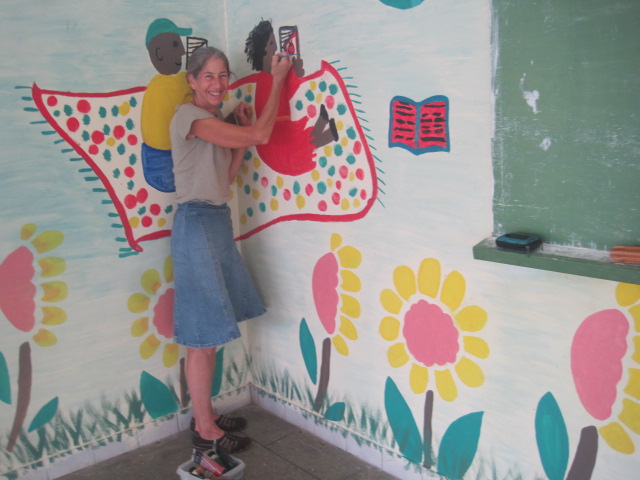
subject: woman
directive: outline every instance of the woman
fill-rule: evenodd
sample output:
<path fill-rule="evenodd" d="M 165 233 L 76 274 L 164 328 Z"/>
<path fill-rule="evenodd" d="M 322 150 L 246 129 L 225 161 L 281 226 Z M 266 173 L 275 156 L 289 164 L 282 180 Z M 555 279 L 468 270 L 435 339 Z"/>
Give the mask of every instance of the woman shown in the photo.
<path fill-rule="evenodd" d="M 240 104 L 234 111 L 238 125 L 224 122 L 218 109 L 228 89 L 230 72 L 228 61 L 223 52 L 212 47 L 201 47 L 191 55 L 187 69 L 187 79 L 193 92 L 193 101 L 177 108 L 170 127 L 178 208 L 175 214 L 171 241 L 175 281 L 174 325 L 175 342 L 187 347 L 186 378 L 191 397 L 194 416 L 192 421 L 193 447 L 199 450 L 222 448 L 229 452 L 238 451 L 248 447 L 251 441 L 248 437 L 232 433 L 244 428 L 246 420 L 218 415 L 211 404 L 211 391 L 215 360 L 216 348 L 240 336 L 237 322 L 264 314 L 265 309 L 234 243 L 229 207 L 225 203 L 231 199 L 230 185 L 239 170 L 247 146 L 267 143 L 273 129 L 282 85 L 291 66 L 290 60 L 276 55 L 272 61 L 273 84 L 266 106 L 253 125 L 248 105 Z"/>

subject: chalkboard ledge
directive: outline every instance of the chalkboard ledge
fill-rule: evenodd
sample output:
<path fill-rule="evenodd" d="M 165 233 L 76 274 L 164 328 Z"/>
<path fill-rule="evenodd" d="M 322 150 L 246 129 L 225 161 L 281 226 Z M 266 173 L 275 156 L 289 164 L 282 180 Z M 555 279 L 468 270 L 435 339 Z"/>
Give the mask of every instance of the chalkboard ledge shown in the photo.
<path fill-rule="evenodd" d="M 613 263 L 609 257 L 609 252 L 572 247 L 545 244 L 539 249 L 529 255 L 497 248 L 495 241 L 496 237 L 491 236 L 482 240 L 473 247 L 473 255 L 475 259 L 524 267 L 582 276 L 635 284 L 640 284 L 640 265 Z"/>

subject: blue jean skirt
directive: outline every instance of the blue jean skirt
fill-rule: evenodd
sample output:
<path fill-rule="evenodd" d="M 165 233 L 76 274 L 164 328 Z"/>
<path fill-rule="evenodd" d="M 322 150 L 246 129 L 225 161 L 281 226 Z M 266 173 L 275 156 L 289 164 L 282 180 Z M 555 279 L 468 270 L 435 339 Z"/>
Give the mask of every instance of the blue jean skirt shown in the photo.
<path fill-rule="evenodd" d="M 229 207 L 225 205 L 218 206 L 203 202 L 188 202 L 179 205 L 175 213 L 171 239 L 171 245 L 175 284 L 174 315 L 174 339 L 176 343 L 193 348 L 210 348 L 222 345 L 240 337 L 238 322 L 259 316 L 265 312 L 265 308 L 235 244 Z"/>

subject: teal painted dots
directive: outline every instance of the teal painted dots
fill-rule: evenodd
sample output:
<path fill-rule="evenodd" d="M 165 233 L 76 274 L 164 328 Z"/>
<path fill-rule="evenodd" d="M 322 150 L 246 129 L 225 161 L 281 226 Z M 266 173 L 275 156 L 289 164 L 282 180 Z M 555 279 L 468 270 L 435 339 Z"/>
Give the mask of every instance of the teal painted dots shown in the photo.
<path fill-rule="evenodd" d="M 252 158 L 252 154 L 251 151 L 247 150 L 244 155 L 243 160 L 247 161 L 251 159 Z"/>
<path fill-rule="evenodd" d="M 111 113 L 113 117 L 117 117 L 119 114 L 119 110 L 118 106 L 113 105 L 111 109 Z"/>
<path fill-rule="evenodd" d="M 250 194 L 251 190 L 250 186 L 247 184 L 245 184 L 243 189 L 245 194 L 248 195 Z"/>
<path fill-rule="evenodd" d="M 357 134 L 354 128 L 353 127 L 349 127 L 346 131 L 346 133 L 349 139 L 354 140 L 357 138 Z"/>
<path fill-rule="evenodd" d="M 337 106 L 337 110 L 340 115 L 344 115 L 347 111 L 347 106 L 344 104 L 340 104 Z"/>
<path fill-rule="evenodd" d="M 81 136 L 84 141 L 89 141 L 90 137 L 90 134 L 86 130 L 82 132 Z"/>
<path fill-rule="evenodd" d="M 260 202 L 259 207 L 260 212 L 265 213 L 266 211 L 266 204 L 265 206 L 264 202 Z"/>
<path fill-rule="evenodd" d="M 336 168 L 335 165 L 331 165 L 329 169 L 327 170 L 327 174 L 332 177 L 333 176 L 334 176 L 336 172 Z"/>
<path fill-rule="evenodd" d="M 338 85 L 336 84 L 331 84 L 329 88 L 329 91 L 332 95 L 336 95 L 338 93 L 339 89 Z"/>
<path fill-rule="evenodd" d="M 116 180 L 117 179 L 120 177 L 121 173 L 120 169 L 117 169 L 117 168 L 113 170 L 113 176 Z"/>
<path fill-rule="evenodd" d="M 235 92 L 235 96 L 238 100 L 242 98 L 242 91 L 239 89 L 238 88 Z"/>
<path fill-rule="evenodd" d="M 110 162 L 112 158 L 111 151 L 112 150 L 106 149 L 103 153 L 103 157 L 105 161 Z"/>
<path fill-rule="evenodd" d="M 136 164 L 137 162 L 137 156 L 135 154 L 131 154 L 129 158 L 129 164 L 132 166 Z"/>
<path fill-rule="evenodd" d="M 130 191 L 134 189 L 135 188 L 135 184 L 132 180 L 128 182 L 127 185 L 128 190 L 130 190 Z"/>
<path fill-rule="evenodd" d="M 119 155 L 123 155 L 126 153 L 126 149 L 125 145 L 121 143 L 121 144 L 118 145 L 117 150 L 117 151 Z"/>
<path fill-rule="evenodd" d="M 254 182 L 260 181 L 259 180 L 259 176 L 258 172 L 254 172 L 252 178 Z"/>
<path fill-rule="evenodd" d="M 63 109 L 66 116 L 70 116 L 73 114 L 73 110 L 71 106 L 67 105 L 65 105 Z"/>
<path fill-rule="evenodd" d="M 59 117 L 61 114 L 62 113 L 58 110 L 57 110 L 53 112 L 53 116 L 55 117 Z"/>
<path fill-rule="evenodd" d="M 358 191 L 358 189 L 357 188 L 353 188 L 349 190 L 349 194 L 351 197 L 355 197 L 357 195 Z"/>
<path fill-rule="evenodd" d="M 98 110 L 98 114 L 100 118 L 106 118 L 107 114 L 107 111 L 105 107 L 101 106 Z"/>
<path fill-rule="evenodd" d="M 333 150 L 334 154 L 339 157 L 340 156 L 344 153 L 343 148 L 341 144 L 335 144 Z"/>
<path fill-rule="evenodd" d="M 349 165 L 354 165 L 356 162 L 356 158 L 353 154 L 349 154 L 346 159 L 347 163 L 351 164 Z"/>
<path fill-rule="evenodd" d="M 319 84 L 319 89 L 321 92 L 325 92 L 327 89 L 327 85 L 326 81 L 321 81 Z"/>
<path fill-rule="evenodd" d="M 107 124 L 106 123 L 103 127 L 103 132 L 107 137 L 110 133 L 111 129 L 109 125 Z"/>
<path fill-rule="evenodd" d="M 89 115 L 85 114 L 84 116 L 83 114 L 83 120 L 82 120 L 84 125 L 89 125 L 91 121 L 91 119 Z"/>
<path fill-rule="evenodd" d="M 327 186 L 326 183 L 321 181 L 322 182 L 318 182 L 317 187 L 317 189 L 318 193 L 323 194 L 325 194 L 327 190 Z"/>
<path fill-rule="evenodd" d="M 326 168 L 328 161 L 326 157 L 324 156 L 323 156 L 318 159 L 318 163 L 321 168 Z"/>
<path fill-rule="evenodd" d="M 293 190 L 294 194 L 298 195 L 300 193 L 301 189 L 301 187 L 298 181 L 295 181 L 293 186 Z"/>
<path fill-rule="evenodd" d="M 302 111 L 304 107 L 303 101 L 299 100 L 295 102 L 295 109 L 298 111 Z"/>
<path fill-rule="evenodd" d="M 137 106 L 137 100 L 136 98 L 132 96 L 129 101 L 130 106 L 133 108 Z"/>
<path fill-rule="evenodd" d="M 248 216 L 249 217 L 253 217 L 254 212 L 252 208 L 250 206 L 249 209 L 248 207 L 246 211 Z"/>
<path fill-rule="evenodd" d="M 246 95 L 244 98 L 244 102 L 248 104 L 250 104 L 251 103 L 253 98 L 252 95 Z"/>
<path fill-rule="evenodd" d="M 135 126 L 135 124 L 132 119 L 128 119 L 125 124 L 125 125 L 128 130 L 132 130 Z"/>
<path fill-rule="evenodd" d="M 271 187 L 271 193 L 274 198 L 277 195 L 278 191 L 278 190 L 277 186 L 273 185 Z"/>
<path fill-rule="evenodd" d="M 315 97 L 315 95 L 312 90 L 310 90 L 310 89 L 306 91 L 305 96 L 309 101 L 314 101 Z"/>

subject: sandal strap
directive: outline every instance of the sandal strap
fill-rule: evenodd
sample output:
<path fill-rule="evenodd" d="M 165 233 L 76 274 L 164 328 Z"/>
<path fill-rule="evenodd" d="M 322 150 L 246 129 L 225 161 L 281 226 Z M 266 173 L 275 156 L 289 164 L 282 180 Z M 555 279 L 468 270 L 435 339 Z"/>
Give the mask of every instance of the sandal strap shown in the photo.
<path fill-rule="evenodd" d="M 241 430 L 245 428 L 247 424 L 246 418 L 241 417 L 229 417 L 224 415 L 220 415 L 220 416 L 215 422 L 218 427 L 223 430 L 227 432 L 236 432 Z"/>

